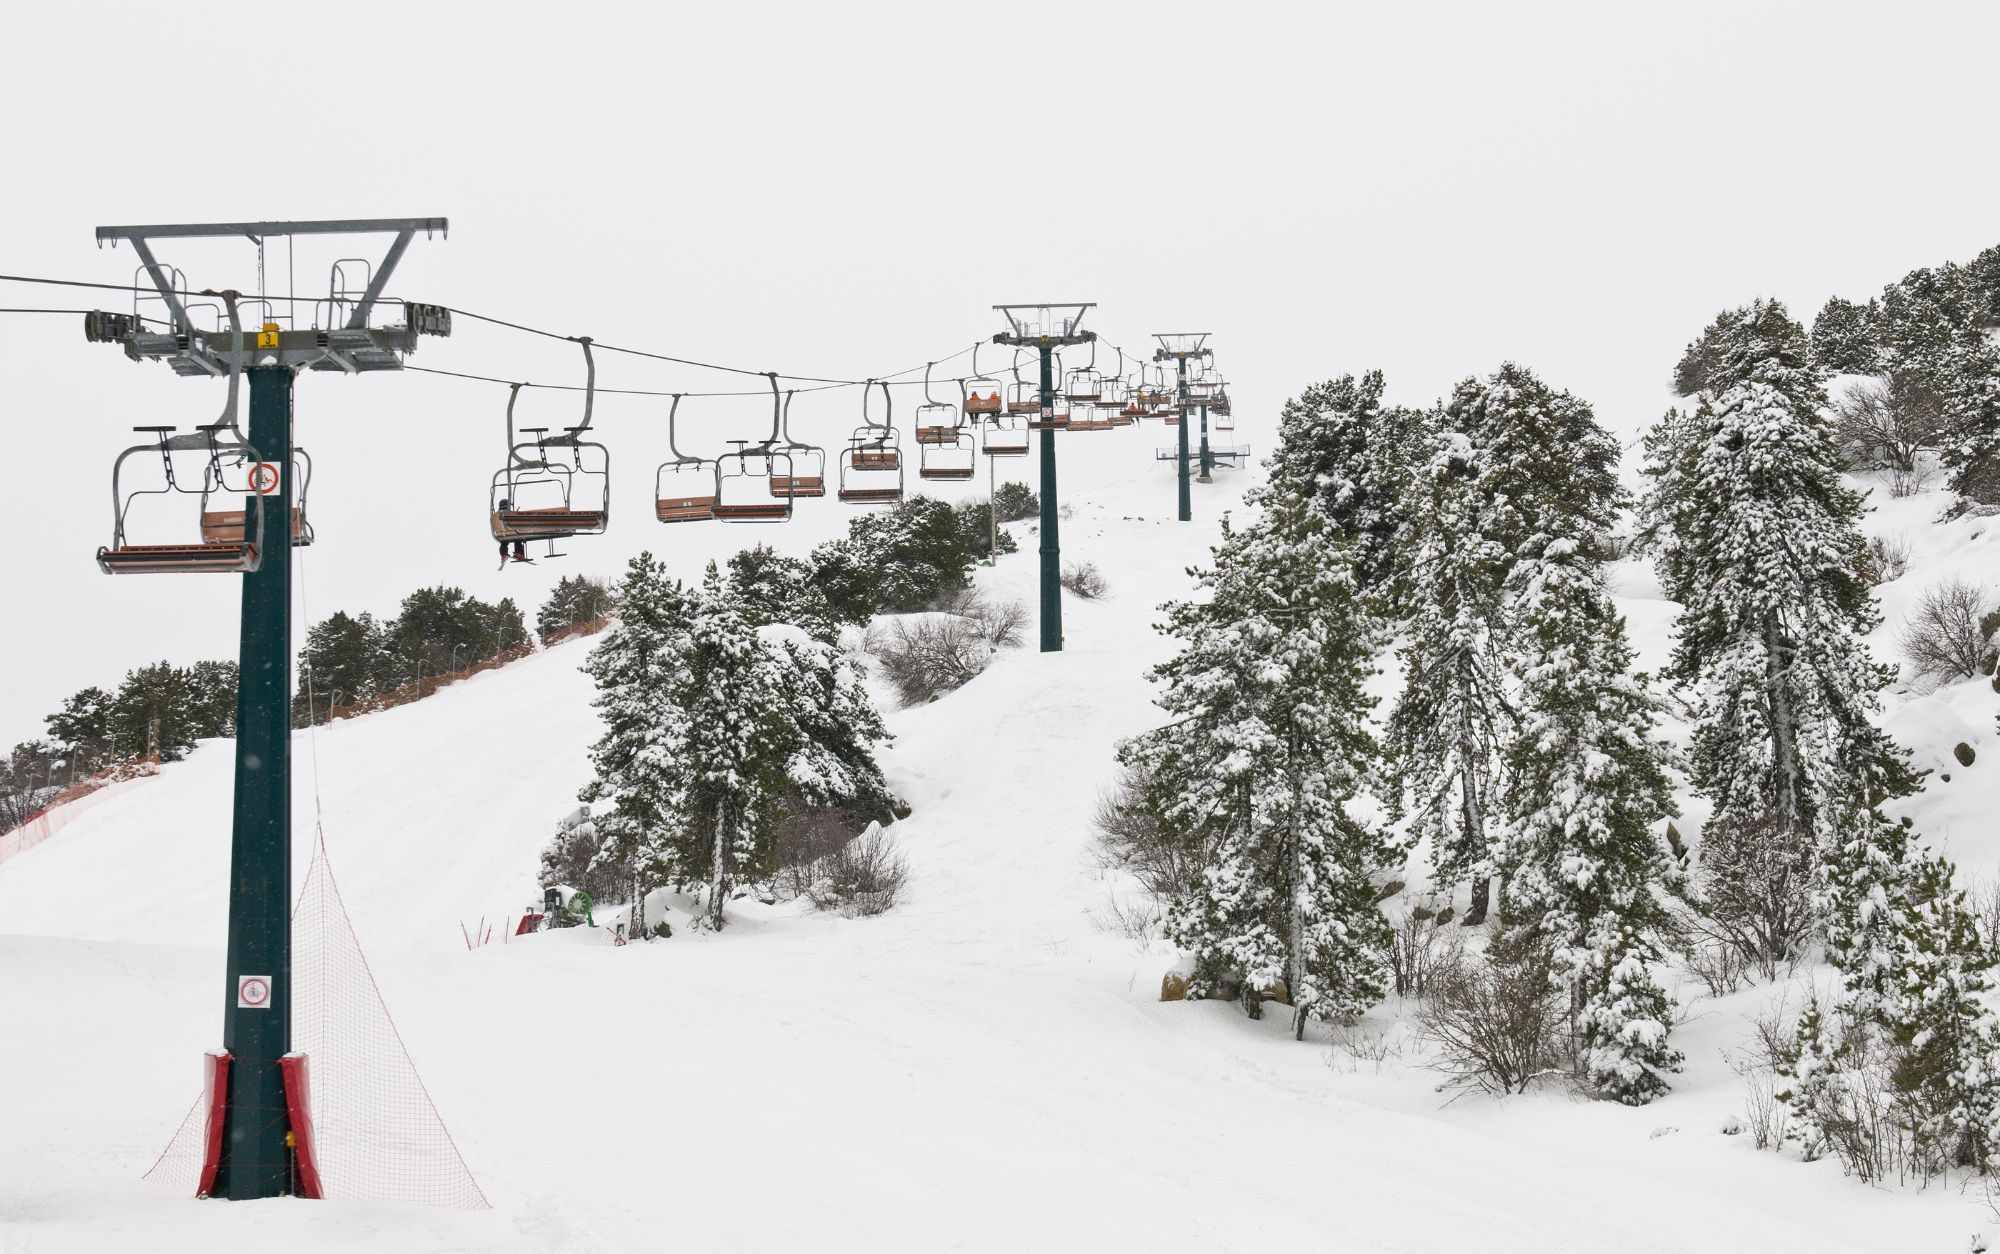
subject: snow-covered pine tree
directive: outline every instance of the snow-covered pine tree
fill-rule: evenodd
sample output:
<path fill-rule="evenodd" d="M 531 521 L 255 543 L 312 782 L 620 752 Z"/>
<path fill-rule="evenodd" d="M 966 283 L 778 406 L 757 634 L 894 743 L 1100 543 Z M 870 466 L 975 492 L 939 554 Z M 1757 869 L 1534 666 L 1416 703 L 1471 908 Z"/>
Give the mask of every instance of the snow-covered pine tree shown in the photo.
<path fill-rule="evenodd" d="M 1805 333 L 1776 302 L 1762 301 L 1717 319 L 1731 328 L 1710 356 L 1709 388 L 1679 431 L 1655 436 L 1654 484 L 1646 502 L 1662 584 L 1683 603 L 1670 676 L 1695 690 L 1697 711 L 1690 778 L 1715 805 L 1709 833 L 1752 843 L 1718 865 L 1705 856 L 1709 876 L 1773 865 L 1771 854 L 1811 858 L 1833 847 L 1843 825 L 1885 798 L 1907 794 L 1916 783 L 1904 757 L 1869 720 L 1891 672 L 1871 661 L 1864 637 L 1878 622 L 1869 588 L 1859 576 L 1861 497 L 1840 482 L 1821 378 L 1811 360 Z M 1768 963 L 1790 953 L 1750 955 Z M 1762 886 L 1748 886 L 1748 897 L 1766 896 Z"/>
<path fill-rule="evenodd" d="M 1506 583 L 1516 561 L 1535 552 L 1538 536 L 1580 537 L 1595 557 L 1621 498 L 1615 473 L 1620 450 L 1583 400 L 1547 385 L 1529 369 L 1508 362 L 1491 376 L 1461 381 L 1433 421 L 1443 435 L 1428 466 L 1428 506 L 1413 529 L 1411 593 L 1404 645 L 1405 689 L 1390 722 L 1400 772 L 1417 794 L 1415 835 L 1430 837 L 1434 867 L 1440 875 L 1472 874 L 1474 880 L 1466 924 L 1482 923 L 1488 911 L 1496 818 L 1492 806 L 1509 719 L 1501 668 L 1513 647 Z"/>
<path fill-rule="evenodd" d="M 692 602 L 684 674 L 673 694 L 672 716 L 680 728 L 677 760 L 671 764 L 674 860 L 680 881 L 693 883 L 699 867 L 706 871 L 708 923 L 718 930 L 724 923 L 724 905 L 736 878 L 755 864 L 761 839 L 785 790 L 785 771 L 797 740 L 796 724 L 770 653 L 743 615 L 712 562 Z"/>
<path fill-rule="evenodd" d="M 1266 494 L 1262 519 L 1245 531 L 1225 527 L 1212 569 L 1193 572 L 1205 598 L 1170 604 L 1162 630 L 1182 641 L 1181 653 L 1153 670 L 1169 724 L 1120 746 L 1127 766 L 1143 761 L 1152 772 L 1168 821 L 1201 836 L 1206 861 L 1198 887 L 1169 903 L 1168 934 L 1197 960 L 1196 992 L 1211 992 L 1218 977 L 1241 978 L 1253 1013 L 1262 990 L 1284 980 L 1294 1003 L 1294 1034 L 1302 1036 L 1306 1019 L 1352 1017 L 1380 999 L 1385 989 L 1382 954 L 1388 936 L 1373 876 L 1395 858 L 1380 834 L 1346 815 L 1345 804 L 1358 790 L 1377 751 L 1364 720 L 1373 700 L 1362 689 L 1371 670 L 1368 617 L 1358 595 L 1348 556 L 1321 512 L 1296 496 Z"/>
<path fill-rule="evenodd" d="M 1948 861 L 1921 847 L 1908 828 L 1872 812 L 1856 823 L 1827 861 L 1825 888 L 1829 958 L 1841 972 L 1843 982 L 1833 1021 L 1815 1012 L 1802 1017 L 1793 1046 L 1794 1062 L 1782 1088 L 1805 1145 L 1831 1141 L 1850 1113 L 1846 1093 L 1877 1087 L 1893 1095 L 1895 1135 L 1906 1137 L 1911 1168 L 1925 1173 L 1963 1166 L 1986 1172 L 2000 1143 L 2000 1018 L 1986 1003 L 1995 959 Z"/>
<path fill-rule="evenodd" d="M 762 632 L 794 729 L 784 772 L 806 802 L 816 806 L 845 806 L 877 815 L 883 823 L 893 822 L 902 807 L 885 780 L 874 753 L 892 739 L 865 688 L 861 669 L 839 649 L 782 626 Z"/>
<path fill-rule="evenodd" d="M 1882 353 L 1875 339 L 1880 310 L 1876 300 L 1861 305 L 1836 296 L 1829 299 L 1813 322 L 1810 339 L 1811 353 L 1820 370 L 1834 374 L 1876 374 L 1882 370 Z"/>
<path fill-rule="evenodd" d="M 1567 990 L 1592 1083 L 1604 1094 L 1626 1104 L 1640 1105 L 1669 1090 L 1664 1075 L 1679 1070 L 1681 1055 L 1667 1043 L 1673 1004 L 1647 967 L 1661 957 L 1660 935 L 1669 922 L 1665 903 L 1680 875 L 1652 828 L 1675 812 L 1666 766 L 1672 753 L 1657 731 L 1658 703 L 1632 669 L 1633 654 L 1595 553 L 1602 543 L 1586 522 L 1578 534 L 1544 534 L 1511 574 L 1510 591 L 1518 638 L 1518 719 L 1505 756 L 1507 921 L 1552 949 L 1552 976 Z"/>
<path fill-rule="evenodd" d="M 1905 390 L 1916 390 L 1933 399 L 1943 413 L 1943 463 L 1953 474 L 1953 489 L 1974 499 L 1993 498 L 1990 481 L 2000 477 L 2000 456 L 2000 348 L 1988 337 L 1992 298 L 1977 270 L 1950 264 L 1933 269 L 1920 267 L 1884 290 L 1878 327 L 1885 372 L 1905 381 Z"/>
<path fill-rule="evenodd" d="M 1422 410 L 1381 405 L 1385 379 L 1379 370 L 1314 384 L 1282 406 L 1277 447 L 1266 463 L 1270 492 L 1313 500 L 1352 547 L 1356 577 L 1362 590 L 1371 595 L 1391 593 L 1402 569 L 1400 542 L 1410 523 L 1408 508 L 1421 471 L 1428 415 Z"/>
<path fill-rule="evenodd" d="M 667 835 L 676 826 L 676 786 L 685 745 L 682 726 L 674 716 L 673 695 L 685 686 L 684 659 L 689 647 L 687 594 L 648 552 L 633 558 L 617 590 L 622 612 L 616 625 L 592 648 L 584 668 L 598 687 L 593 703 L 605 727 L 590 751 L 593 776 L 578 798 L 596 809 L 593 820 L 599 842 L 592 870 L 616 867 L 632 893 L 634 935 L 648 936 L 643 915 L 645 893 L 672 878 L 675 868 Z"/>
<path fill-rule="evenodd" d="M 1407 836 L 1413 844 L 1428 841 L 1436 883 L 1474 878 L 1473 897 L 1464 922 L 1473 926 L 1486 920 L 1493 849 L 1490 828 L 1503 747 L 1510 732 L 1501 637 L 1501 587 L 1508 556 L 1503 544 L 1479 531 L 1478 454 L 1466 434 L 1451 430 L 1441 435 L 1425 472 L 1411 554 L 1410 610 L 1398 652 L 1404 680 L 1387 725 L 1388 762 L 1381 790 L 1393 815 L 1412 814 Z"/>

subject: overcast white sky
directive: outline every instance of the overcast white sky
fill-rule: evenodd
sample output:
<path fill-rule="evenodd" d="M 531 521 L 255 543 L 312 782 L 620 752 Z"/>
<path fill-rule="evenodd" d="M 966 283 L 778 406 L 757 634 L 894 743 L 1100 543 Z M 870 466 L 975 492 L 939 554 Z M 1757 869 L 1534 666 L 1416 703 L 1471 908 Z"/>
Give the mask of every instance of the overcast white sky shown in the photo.
<path fill-rule="evenodd" d="M 1608 426 L 1632 434 L 1658 414 L 1676 352 L 1723 305 L 1776 294 L 1805 318 L 1832 292 L 1864 297 L 1914 265 L 1965 258 L 2000 239 L 1991 51 L 2000 41 L 2000 7 L 1991 4 L 1574 4 L 273 5 L 230 11 L 114 3 L 7 8 L 0 271 L 127 281 L 133 255 L 94 248 L 99 223 L 448 215 L 450 239 L 414 245 L 395 291 L 603 339 L 762 369 L 849 376 L 899 369 L 992 332 L 992 302 L 1045 297 L 1099 301 L 1098 329 L 1127 344 L 1158 330 L 1209 329 L 1254 441 L 1281 400 L 1311 380 L 1379 365 L 1396 399 L 1425 404 L 1458 378 L 1516 358 L 1592 401 Z M 208 421 L 220 390 L 84 342 L 76 318 L 0 316 L 7 608 L 0 664 L 0 745 L 33 735 L 63 694 L 152 659 L 234 655 L 237 591 L 228 578 L 105 579 L 90 558 L 109 533 L 108 466 L 133 424 Z M 299 437 L 321 458 L 312 609 L 386 609 L 418 583 L 444 582 L 533 605 L 563 566 L 496 573 L 483 519 L 504 391 L 423 376 L 309 377 L 298 386 Z M 645 514 L 644 481 L 663 450 L 656 409 L 606 402 L 601 421 L 623 458 L 623 523 L 574 569 L 609 572 L 639 547 L 674 548 Z M 567 347 L 462 321 L 452 340 L 427 342 L 415 364 L 555 381 L 577 370 Z M 252 247 L 175 248 L 194 286 L 255 286 Z M 602 382 L 633 387 L 711 388 L 727 377 L 610 358 Z M 799 412 L 809 433 L 835 437 L 853 423 L 849 398 Z M 80 303 L 77 294 L 0 283 L 0 306 Z M 329 253 L 299 251 L 298 289 L 321 290 Z"/>

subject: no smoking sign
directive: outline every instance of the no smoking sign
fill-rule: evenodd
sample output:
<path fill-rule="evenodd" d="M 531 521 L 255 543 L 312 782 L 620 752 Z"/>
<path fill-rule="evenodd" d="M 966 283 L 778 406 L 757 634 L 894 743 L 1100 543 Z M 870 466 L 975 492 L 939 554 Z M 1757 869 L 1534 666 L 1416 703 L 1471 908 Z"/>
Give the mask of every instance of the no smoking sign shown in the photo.
<path fill-rule="evenodd" d="M 268 1009 L 271 1003 L 272 987 L 272 977 L 265 975 L 241 975 L 238 979 L 237 1009 Z"/>

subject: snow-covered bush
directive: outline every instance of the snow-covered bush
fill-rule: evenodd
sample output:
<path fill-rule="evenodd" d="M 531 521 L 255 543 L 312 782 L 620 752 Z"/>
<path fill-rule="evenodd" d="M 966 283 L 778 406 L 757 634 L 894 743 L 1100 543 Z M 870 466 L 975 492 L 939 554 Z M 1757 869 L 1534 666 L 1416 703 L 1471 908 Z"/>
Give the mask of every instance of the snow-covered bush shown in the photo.
<path fill-rule="evenodd" d="M 877 659 L 905 707 L 926 704 L 960 687 L 983 672 L 995 649 L 975 619 L 949 613 L 931 613 L 895 618 L 886 625 L 870 626 L 864 646 L 870 655 Z"/>
<path fill-rule="evenodd" d="M 1011 522 L 1036 517 L 1039 511 L 1040 503 L 1038 495 L 1027 484 L 1011 481 L 998 485 L 993 494 L 993 503 L 1001 522 Z"/>
<path fill-rule="evenodd" d="M 1061 586 L 1081 599 L 1094 600 L 1103 597 L 1108 589 L 1108 583 L 1096 564 L 1088 562 L 1065 564 L 1060 577 Z"/>
<path fill-rule="evenodd" d="M 877 824 L 871 824 L 864 832 L 811 862 L 800 877 L 804 895 L 820 910 L 837 911 L 851 918 L 883 914 L 895 905 L 908 877 L 907 862 L 895 839 Z"/>
<path fill-rule="evenodd" d="M 1907 572 L 1912 558 L 1909 542 L 1901 537 L 1878 536 L 1869 537 L 1860 575 L 1871 587 L 1901 578 Z"/>
<path fill-rule="evenodd" d="M 1200 878 L 1204 855 L 1197 836 L 1161 819 L 1156 802 L 1154 774 L 1142 758 L 1122 768 L 1118 781 L 1101 795 L 1093 818 L 1097 856 L 1104 869 L 1128 872 L 1157 903 L 1164 903 L 1194 890 Z"/>

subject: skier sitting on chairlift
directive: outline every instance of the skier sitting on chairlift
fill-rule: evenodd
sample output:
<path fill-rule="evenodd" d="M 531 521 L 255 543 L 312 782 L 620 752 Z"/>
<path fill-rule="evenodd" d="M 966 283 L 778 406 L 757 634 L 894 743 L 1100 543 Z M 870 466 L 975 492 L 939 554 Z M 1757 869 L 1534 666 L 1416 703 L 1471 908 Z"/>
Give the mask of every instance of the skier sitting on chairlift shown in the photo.
<path fill-rule="evenodd" d="M 518 539 L 511 541 L 512 560 L 518 562 L 527 562 L 524 542 Z M 510 541 L 502 540 L 498 542 L 503 569 L 509 558 Z M 511 500 L 503 497 L 499 502 L 498 509 L 503 514 L 513 508 Z"/>

